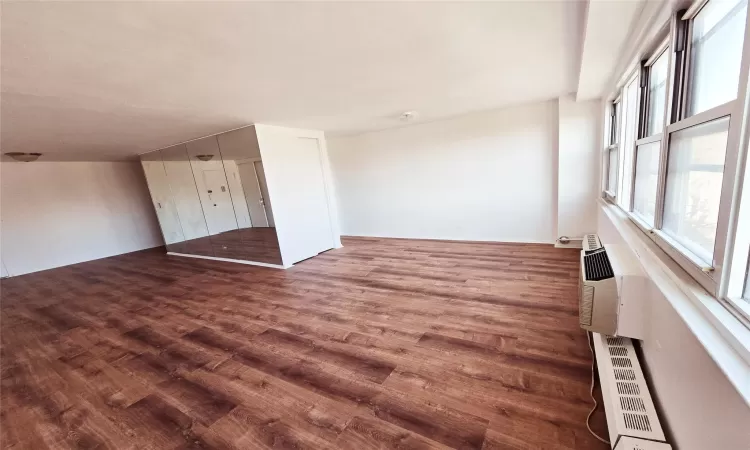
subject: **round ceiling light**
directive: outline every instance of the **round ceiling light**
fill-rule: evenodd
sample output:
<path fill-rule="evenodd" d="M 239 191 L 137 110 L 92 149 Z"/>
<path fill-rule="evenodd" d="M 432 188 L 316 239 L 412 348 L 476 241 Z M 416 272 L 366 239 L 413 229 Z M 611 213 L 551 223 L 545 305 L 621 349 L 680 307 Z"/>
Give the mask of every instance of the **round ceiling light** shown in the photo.
<path fill-rule="evenodd" d="M 402 113 L 399 118 L 403 121 L 408 121 L 413 120 L 416 116 L 416 111 L 407 111 L 403 113 Z"/>
<path fill-rule="evenodd" d="M 17 161 L 24 162 L 32 162 L 37 160 L 42 154 L 40 153 L 33 153 L 13 152 L 9 152 L 4 155 L 8 156 Z"/>

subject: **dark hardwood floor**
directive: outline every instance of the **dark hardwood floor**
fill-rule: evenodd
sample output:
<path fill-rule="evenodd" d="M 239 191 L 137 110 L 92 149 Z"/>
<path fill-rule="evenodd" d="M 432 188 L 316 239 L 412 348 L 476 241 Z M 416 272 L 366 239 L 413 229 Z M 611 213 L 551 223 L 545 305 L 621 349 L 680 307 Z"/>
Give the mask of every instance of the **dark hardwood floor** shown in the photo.
<path fill-rule="evenodd" d="M 534 245 L 347 238 L 342 247 L 283 270 L 169 256 L 157 251 L 144 251 L 3 280 L 1 284 L 1 373 L 0 440 L 5 449 L 127 449 L 322 448 L 607 449 L 587 432 L 584 421 L 591 404 L 588 393 L 591 361 L 585 335 L 577 324 L 577 251 Z M 602 411 L 595 416 L 595 429 L 606 435 Z"/>

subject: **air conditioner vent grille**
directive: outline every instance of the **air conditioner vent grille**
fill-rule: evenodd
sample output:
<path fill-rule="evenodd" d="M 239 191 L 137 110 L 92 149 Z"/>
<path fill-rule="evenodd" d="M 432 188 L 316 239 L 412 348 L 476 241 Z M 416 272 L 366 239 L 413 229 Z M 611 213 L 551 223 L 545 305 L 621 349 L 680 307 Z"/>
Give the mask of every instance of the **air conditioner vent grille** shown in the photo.
<path fill-rule="evenodd" d="M 626 347 L 616 347 L 613 346 L 609 347 L 609 352 L 611 356 L 620 356 L 627 357 L 628 355 L 628 351 Z"/>
<path fill-rule="evenodd" d="M 579 321 L 581 325 L 590 326 L 592 321 L 594 292 L 595 288 L 592 286 L 588 286 L 581 283 L 581 292 L 579 304 Z"/>
<path fill-rule="evenodd" d="M 616 384 L 618 393 L 620 395 L 640 395 L 640 391 L 639 387 L 637 383 L 625 382 L 618 381 Z"/>
<path fill-rule="evenodd" d="M 626 428 L 630 430 L 634 430 L 644 432 L 648 432 L 652 431 L 651 425 L 648 416 L 644 414 L 623 413 L 623 416 Z"/>
<path fill-rule="evenodd" d="M 602 248 L 584 256 L 584 269 L 585 279 L 588 281 L 598 281 L 614 277 L 614 273 L 605 249 Z"/>
<path fill-rule="evenodd" d="M 646 413 L 646 409 L 645 405 L 643 401 L 640 397 L 620 396 L 620 402 L 621 406 L 624 411 L 630 411 L 637 412 Z"/>
<path fill-rule="evenodd" d="M 584 236 L 582 244 L 584 251 L 592 251 L 601 248 L 601 242 L 596 234 L 588 234 Z"/>

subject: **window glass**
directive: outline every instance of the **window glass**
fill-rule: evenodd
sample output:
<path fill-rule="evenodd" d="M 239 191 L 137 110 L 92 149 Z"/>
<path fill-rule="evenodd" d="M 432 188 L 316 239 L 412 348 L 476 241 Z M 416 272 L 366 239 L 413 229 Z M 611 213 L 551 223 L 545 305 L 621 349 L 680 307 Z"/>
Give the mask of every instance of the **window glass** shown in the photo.
<path fill-rule="evenodd" d="M 608 162 L 608 170 L 607 191 L 614 194 L 616 191 L 617 171 L 618 163 L 618 152 L 617 148 L 609 149 Z"/>
<path fill-rule="evenodd" d="M 665 105 L 666 101 L 668 64 L 668 49 L 666 49 L 649 68 L 649 91 L 647 131 L 646 136 L 651 136 L 662 132 L 664 120 Z"/>
<path fill-rule="evenodd" d="M 656 208 L 656 199 L 659 164 L 660 141 L 650 143 L 638 146 L 636 158 L 635 179 L 633 206 L 634 211 L 647 223 L 653 226 Z"/>
<path fill-rule="evenodd" d="M 747 0 L 712 0 L 705 5 L 693 20 L 692 43 L 689 84 L 688 117 L 720 105 L 736 98 L 738 87 L 747 8 Z"/>
<path fill-rule="evenodd" d="M 712 263 L 720 200 L 729 123 L 729 116 L 676 132 L 671 135 L 666 184 L 666 194 L 664 210 L 663 231 L 707 263 Z"/>

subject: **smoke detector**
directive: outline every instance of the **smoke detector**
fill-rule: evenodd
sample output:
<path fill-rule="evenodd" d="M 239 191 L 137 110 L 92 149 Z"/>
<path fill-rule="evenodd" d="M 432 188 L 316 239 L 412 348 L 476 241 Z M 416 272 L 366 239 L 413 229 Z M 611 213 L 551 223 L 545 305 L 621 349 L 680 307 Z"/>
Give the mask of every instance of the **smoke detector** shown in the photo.
<path fill-rule="evenodd" d="M 416 111 L 407 111 L 402 113 L 399 117 L 400 120 L 404 121 L 408 121 L 413 120 L 416 116 Z"/>
<path fill-rule="evenodd" d="M 13 152 L 9 152 L 4 155 L 8 156 L 17 161 L 24 162 L 32 162 L 37 160 L 42 154 L 40 153 L 33 153 Z"/>

